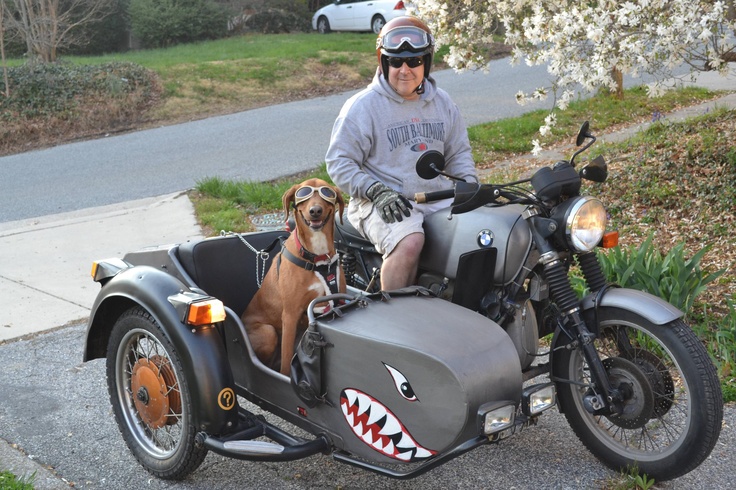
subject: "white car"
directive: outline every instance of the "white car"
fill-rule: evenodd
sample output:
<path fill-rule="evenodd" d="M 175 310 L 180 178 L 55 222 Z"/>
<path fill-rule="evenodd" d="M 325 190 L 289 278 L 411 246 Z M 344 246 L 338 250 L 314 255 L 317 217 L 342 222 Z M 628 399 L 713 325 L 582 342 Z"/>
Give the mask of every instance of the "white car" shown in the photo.
<path fill-rule="evenodd" d="M 377 34 L 386 22 L 392 19 L 406 14 L 405 2 L 401 0 L 336 0 L 332 3 L 318 10 L 312 18 L 312 28 L 323 34 L 333 31 L 371 31 Z"/>

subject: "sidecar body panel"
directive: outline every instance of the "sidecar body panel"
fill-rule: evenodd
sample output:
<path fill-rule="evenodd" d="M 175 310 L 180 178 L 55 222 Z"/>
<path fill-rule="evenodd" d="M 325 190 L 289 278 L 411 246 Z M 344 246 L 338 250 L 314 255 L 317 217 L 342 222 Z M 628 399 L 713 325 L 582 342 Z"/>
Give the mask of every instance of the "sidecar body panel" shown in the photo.
<path fill-rule="evenodd" d="M 336 448 L 373 461 L 383 463 L 420 462 L 481 434 L 478 410 L 485 403 L 504 401 L 515 403 L 519 400 L 522 383 L 520 365 L 511 340 L 499 326 L 477 313 L 436 298 L 402 296 L 383 301 L 370 301 L 366 307 L 349 310 L 342 316 L 318 319 L 317 328 L 328 344 L 323 357 L 324 384 L 327 388 L 326 402 L 310 409 L 296 395 L 288 378 L 262 365 L 255 357 L 235 318 L 228 330 L 228 345 L 242 345 L 230 352 L 236 383 L 250 399 L 311 432 L 329 434 Z"/>
<path fill-rule="evenodd" d="M 328 399 L 339 411 L 339 432 L 351 453 L 388 462 L 423 460 L 480 434 L 478 411 L 481 405 L 488 402 L 520 400 L 521 370 L 510 339 L 500 327 L 478 314 L 435 298 L 415 297 L 398 297 L 388 301 L 372 302 L 365 308 L 349 312 L 328 322 L 320 322 L 318 328 L 331 345 L 325 353 Z M 390 440 L 392 447 L 384 448 Z"/>

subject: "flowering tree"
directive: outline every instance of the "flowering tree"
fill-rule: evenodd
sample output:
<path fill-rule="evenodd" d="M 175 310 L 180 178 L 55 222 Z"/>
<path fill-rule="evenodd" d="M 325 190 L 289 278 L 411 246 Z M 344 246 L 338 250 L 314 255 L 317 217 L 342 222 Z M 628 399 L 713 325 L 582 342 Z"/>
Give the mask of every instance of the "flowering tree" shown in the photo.
<path fill-rule="evenodd" d="M 658 81 L 648 86 L 649 94 L 656 97 L 662 89 L 661 81 L 670 76 L 673 69 L 687 63 L 692 71 L 711 70 L 727 71 L 727 62 L 736 60 L 734 45 L 734 0 L 595 0 L 591 1 L 547 0 L 414 0 L 417 16 L 428 20 L 439 45 L 449 45 L 448 64 L 458 71 L 484 69 L 488 66 L 483 50 L 492 40 L 492 36 L 504 29 L 505 43 L 512 47 L 512 63 L 525 62 L 529 65 L 546 65 L 554 78 L 555 106 L 564 110 L 573 98 L 574 88 L 580 86 L 589 92 L 603 86 L 620 92 L 623 73 L 637 76 L 643 73 L 653 74 Z M 541 88 L 532 94 L 517 93 L 517 101 L 524 103 L 531 98 L 545 98 L 548 88 Z M 552 114 L 541 130 L 543 135 L 555 121 Z"/>

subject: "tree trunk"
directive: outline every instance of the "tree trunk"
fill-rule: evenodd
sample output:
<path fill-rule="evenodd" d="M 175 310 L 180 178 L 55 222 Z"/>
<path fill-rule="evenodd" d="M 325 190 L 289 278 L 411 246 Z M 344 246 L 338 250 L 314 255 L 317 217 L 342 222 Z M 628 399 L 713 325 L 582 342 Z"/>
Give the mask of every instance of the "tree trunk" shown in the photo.
<path fill-rule="evenodd" d="M 617 99 L 622 100 L 624 99 L 623 80 L 623 74 L 618 68 L 614 67 L 611 74 L 613 79 L 616 83 L 616 89 L 612 91 Z"/>
<path fill-rule="evenodd" d="M 4 92 L 3 92 L 6 98 L 10 97 L 10 91 L 8 73 L 5 51 L 4 40 L 5 29 L 4 28 L 4 22 L 5 6 L 4 2 L 0 0 L 0 58 L 3 70 Z"/>

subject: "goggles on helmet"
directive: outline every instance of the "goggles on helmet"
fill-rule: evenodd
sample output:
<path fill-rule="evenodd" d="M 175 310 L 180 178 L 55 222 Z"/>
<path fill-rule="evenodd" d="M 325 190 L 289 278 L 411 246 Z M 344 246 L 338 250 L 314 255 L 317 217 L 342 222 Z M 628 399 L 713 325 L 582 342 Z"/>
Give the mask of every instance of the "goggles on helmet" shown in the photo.
<path fill-rule="evenodd" d="M 422 52 L 432 45 L 431 35 L 423 30 L 413 26 L 401 26 L 390 30 L 383 35 L 379 40 L 379 47 L 389 52 L 403 51 L 406 50 L 413 52 Z"/>

